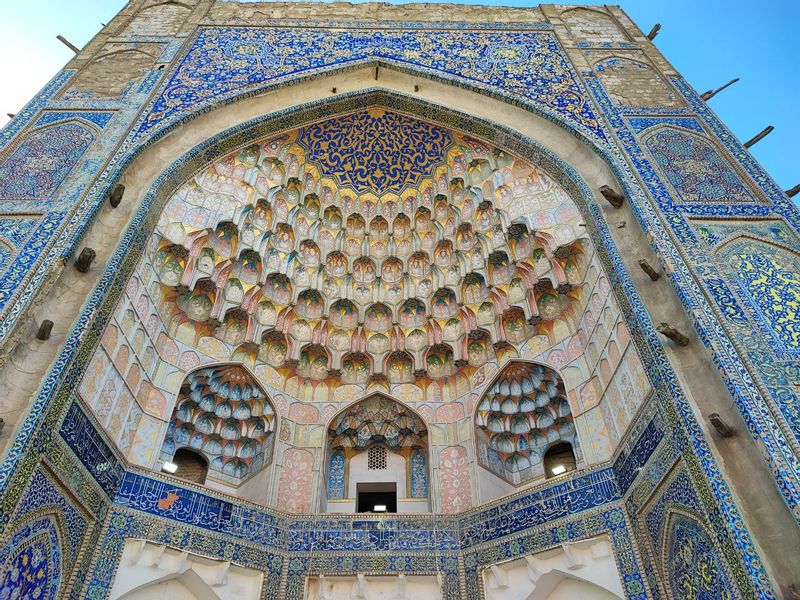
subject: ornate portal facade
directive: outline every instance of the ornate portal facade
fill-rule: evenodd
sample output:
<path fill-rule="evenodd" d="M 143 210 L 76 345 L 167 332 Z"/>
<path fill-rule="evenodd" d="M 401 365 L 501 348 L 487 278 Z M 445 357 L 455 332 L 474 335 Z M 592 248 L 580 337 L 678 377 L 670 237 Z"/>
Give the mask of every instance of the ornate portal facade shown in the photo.
<path fill-rule="evenodd" d="M 291 600 L 388 599 L 648 599 L 795 598 L 800 584 L 800 318 L 800 213 L 764 170 L 620 8 L 549 5 L 526 9 L 468 6 L 132 0 L 0 133 L 0 450 L 0 598 L 218 598 Z"/>

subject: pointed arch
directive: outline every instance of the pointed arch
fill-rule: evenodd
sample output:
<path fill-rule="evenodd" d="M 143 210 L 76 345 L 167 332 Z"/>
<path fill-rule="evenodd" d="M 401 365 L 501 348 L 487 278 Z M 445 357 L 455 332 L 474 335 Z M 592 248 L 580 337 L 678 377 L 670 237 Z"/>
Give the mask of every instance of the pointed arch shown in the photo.
<path fill-rule="evenodd" d="M 476 404 L 473 414 L 474 431 L 478 464 L 498 477 L 516 486 L 547 475 L 544 470 L 544 455 L 549 448 L 559 442 L 568 442 L 575 451 L 579 447 L 577 432 L 565 390 L 563 378 L 556 370 L 539 363 L 515 360 L 509 362 L 486 388 L 480 401 Z"/>
<path fill-rule="evenodd" d="M 61 532 L 63 524 L 61 515 L 57 512 L 38 512 L 17 524 L 4 538 L 5 542 L 0 548 L 0 589 L 15 592 L 18 598 L 36 597 L 46 600 L 54 600 L 58 598 L 64 574 L 63 556 L 64 550 Z"/>
<path fill-rule="evenodd" d="M 47 199 L 52 198 L 89 148 L 99 133 L 98 128 L 76 119 L 64 121 L 32 129 L 15 144 L 0 153 L 0 199 Z"/>
<path fill-rule="evenodd" d="M 68 90 L 62 94 L 66 97 L 78 95 L 100 98 L 118 98 L 124 96 L 129 90 L 133 82 L 144 76 L 154 65 L 158 55 L 152 51 L 148 52 L 146 46 L 129 48 L 108 52 L 95 58 L 81 69 L 71 81 Z"/>
<path fill-rule="evenodd" d="M 675 106 L 679 104 L 678 96 L 674 93 L 655 67 L 643 61 L 637 60 L 627 56 L 612 55 L 604 57 L 593 64 L 594 69 L 604 88 L 615 104 L 634 107 L 649 106 Z"/>
<path fill-rule="evenodd" d="M 699 518 L 686 510 L 676 507 L 669 507 L 666 514 L 661 554 L 662 568 L 674 597 L 686 597 L 690 594 L 699 599 L 715 599 L 729 600 L 735 597 L 725 563 L 720 556 L 714 542 L 714 538 Z"/>
<path fill-rule="evenodd" d="M 749 178 L 741 169 L 716 142 L 696 132 L 670 125 L 665 125 L 648 130 L 643 139 L 644 145 L 668 184 L 674 191 L 679 204 L 750 204 L 764 201 L 761 192 L 755 193 L 757 186 L 753 185 Z M 704 170 L 698 170 L 697 164 L 704 164 Z"/>
<path fill-rule="evenodd" d="M 750 318 L 758 324 L 771 348 L 781 357 L 800 356 L 800 327 L 798 323 L 800 312 L 800 253 L 796 249 L 772 240 L 763 239 L 748 232 L 743 231 L 723 241 L 714 252 L 733 287 L 749 307 Z"/>
<path fill-rule="evenodd" d="M 225 363 L 200 367 L 185 375 L 161 448 L 161 459 L 169 462 L 182 447 L 202 455 L 208 462 L 208 475 L 227 484 L 239 485 L 270 463 L 273 455 L 278 416 L 272 401 L 252 373 L 242 364 Z"/>
<path fill-rule="evenodd" d="M 423 418 L 404 403 L 382 394 L 370 394 L 350 404 L 331 417 L 326 426 L 325 459 L 323 474 L 326 484 L 319 486 L 323 492 L 322 505 L 327 512 L 355 512 L 358 486 L 362 484 L 372 486 L 378 483 L 394 483 L 399 504 L 397 512 L 403 512 L 403 499 L 406 512 L 425 512 L 429 511 L 429 450 L 428 429 Z M 382 450 L 384 458 L 379 461 L 381 467 L 374 466 L 371 454 L 376 450 Z"/>

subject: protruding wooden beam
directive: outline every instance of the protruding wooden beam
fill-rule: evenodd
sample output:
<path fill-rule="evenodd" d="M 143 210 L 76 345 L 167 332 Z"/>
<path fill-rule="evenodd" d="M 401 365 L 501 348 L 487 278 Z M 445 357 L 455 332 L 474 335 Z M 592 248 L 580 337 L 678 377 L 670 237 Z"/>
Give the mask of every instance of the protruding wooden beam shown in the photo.
<path fill-rule="evenodd" d="M 709 420 L 718 433 L 723 437 L 733 437 L 735 433 L 734 429 L 717 413 L 711 413 L 707 416 Z"/>
<path fill-rule="evenodd" d="M 54 323 L 50 320 L 43 320 L 40 325 L 36 335 L 36 338 L 42 341 L 45 341 L 49 339 Z"/>
<path fill-rule="evenodd" d="M 620 208 L 624 202 L 624 196 L 618 192 L 607 185 L 602 185 L 599 189 L 604 198 L 615 208 Z"/>
<path fill-rule="evenodd" d="M 798 184 L 785 192 L 788 197 L 793 197 L 799 193 L 800 193 L 800 184 Z"/>
<path fill-rule="evenodd" d="M 62 35 L 56 35 L 57 39 L 70 49 L 76 54 L 80 53 L 80 49 L 78 48 L 70 42 Z"/>
<path fill-rule="evenodd" d="M 656 327 L 657 331 L 680 346 L 687 346 L 689 343 L 689 339 L 666 322 L 663 322 Z"/>
<path fill-rule="evenodd" d="M 765 128 L 758 134 L 743 144 L 745 148 L 750 148 L 774 130 L 774 127 L 770 125 Z"/>
<path fill-rule="evenodd" d="M 90 267 L 96 256 L 96 252 L 90 247 L 85 247 L 82 251 L 77 260 L 75 266 L 78 271 L 82 273 L 87 273 Z"/>
<path fill-rule="evenodd" d="M 661 24 L 660 23 L 656 23 L 647 35 L 647 38 L 651 41 L 657 36 L 661 28 Z"/>
<path fill-rule="evenodd" d="M 121 202 L 125 191 L 125 186 L 121 184 L 116 184 L 112 190 L 109 195 L 109 202 L 112 208 L 117 208 Z"/>
<path fill-rule="evenodd" d="M 375 66 L 374 74 L 374 78 L 376 82 L 377 81 L 379 77 L 379 66 Z"/>
<path fill-rule="evenodd" d="M 657 281 L 660 276 L 658 272 L 644 259 L 641 259 L 637 262 L 642 269 L 649 277 L 653 281 Z"/>
<path fill-rule="evenodd" d="M 701 94 L 700 98 L 705 101 L 707 101 L 726 88 L 740 80 L 738 77 L 733 79 L 716 89 L 707 91 Z"/>
<path fill-rule="evenodd" d="M 17 115 L 14 113 L 7 113 L 7 116 L 11 119 L 12 119 Z"/>
<path fill-rule="evenodd" d="M 419 92 L 419 85 L 414 85 L 414 92 Z"/>

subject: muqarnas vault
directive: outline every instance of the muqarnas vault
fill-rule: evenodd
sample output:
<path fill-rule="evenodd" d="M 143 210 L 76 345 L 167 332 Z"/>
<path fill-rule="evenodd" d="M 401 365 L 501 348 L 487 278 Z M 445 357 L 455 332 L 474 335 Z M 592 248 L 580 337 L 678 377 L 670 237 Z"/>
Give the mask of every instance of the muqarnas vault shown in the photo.
<path fill-rule="evenodd" d="M 722 599 L 795 597 L 800 579 L 799 387 L 800 217 L 787 197 L 621 9 L 546 5 L 525 9 L 447 5 L 375 5 L 132 0 L 0 133 L 0 372 L 3 457 L 0 473 L 0 598 L 419 599 Z"/>

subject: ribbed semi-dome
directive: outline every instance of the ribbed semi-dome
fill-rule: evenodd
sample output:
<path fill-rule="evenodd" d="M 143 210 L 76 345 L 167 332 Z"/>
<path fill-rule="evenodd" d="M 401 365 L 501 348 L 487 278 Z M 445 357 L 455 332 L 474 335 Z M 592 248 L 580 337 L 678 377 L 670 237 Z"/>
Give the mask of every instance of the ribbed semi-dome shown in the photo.
<path fill-rule="evenodd" d="M 181 388 L 161 453 L 164 460 L 170 460 L 178 448 L 187 447 L 201 452 L 208 460 L 210 474 L 222 480 L 234 483 L 255 473 L 271 456 L 276 416 L 274 409 L 266 395 L 249 373 L 240 366 L 226 365 L 199 369 L 189 374 Z"/>
<path fill-rule="evenodd" d="M 328 443 L 330 449 L 347 448 L 362 450 L 374 443 L 382 443 L 394 450 L 405 448 L 427 448 L 427 429 L 421 418 L 412 411 L 399 403 L 389 398 L 377 395 L 358 402 L 347 409 L 333 420 L 328 429 Z"/>
<path fill-rule="evenodd" d="M 229 345 L 231 354 L 312 380 L 363 385 L 382 381 L 388 386 L 467 373 L 494 359 L 501 348 L 518 347 L 536 334 L 553 343 L 574 330 L 582 307 L 582 284 L 589 258 L 578 226 L 579 216 L 565 190 L 532 165 L 472 137 L 380 108 L 337 117 L 256 143 L 213 163 L 181 187 L 170 200 L 157 227 L 160 238 L 154 264 L 162 286 L 162 311 L 173 335 L 192 346 L 209 336 Z"/>
<path fill-rule="evenodd" d="M 560 441 L 568 442 L 576 448 L 577 438 L 573 419 L 562 381 L 555 371 L 543 365 L 515 361 L 508 365 L 484 394 L 477 407 L 475 420 L 478 437 L 478 462 L 497 475 L 515 484 L 519 484 L 543 475 L 542 457 L 547 448 Z"/>

